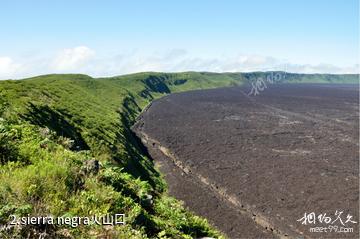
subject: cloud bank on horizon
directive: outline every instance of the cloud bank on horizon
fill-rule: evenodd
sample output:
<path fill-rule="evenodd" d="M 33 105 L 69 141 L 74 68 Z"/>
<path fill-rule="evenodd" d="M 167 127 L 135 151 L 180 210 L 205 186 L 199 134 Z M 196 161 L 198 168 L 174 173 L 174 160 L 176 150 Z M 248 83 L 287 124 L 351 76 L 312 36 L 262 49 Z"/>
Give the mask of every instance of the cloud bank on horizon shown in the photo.
<path fill-rule="evenodd" d="M 241 72 L 264 71 L 284 71 L 296 73 L 321 73 L 344 74 L 359 74 L 359 65 L 355 65 L 346 67 L 339 67 L 329 64 L 320 64 L 316 65 L 308 64 L 295 64 L 290 62 L 285 59 L 278 59 L 274 57 L 255 55 L 246 55 L 238 54 L 229 56 L 201 58 L 192 55 L 184 49 L 173 49 L 166 51 L 145 55 L 138 51 L 133 51 L 123 54 L 115 54 L 105 57 L 97 56 L 96 51 L 86 46 L 78 46 L 76 47 L 63 49 L 48 57 L 31 59 L 21 59 L 15 60 L 9 57 L 0 57 L 0 79 L 19 79 L 39 75 L 53 73 L 81 73 L 96 77 L 112 76 L 132 73 L 149 71 L 168 72 L 198 71 L 221 72 Z"/>

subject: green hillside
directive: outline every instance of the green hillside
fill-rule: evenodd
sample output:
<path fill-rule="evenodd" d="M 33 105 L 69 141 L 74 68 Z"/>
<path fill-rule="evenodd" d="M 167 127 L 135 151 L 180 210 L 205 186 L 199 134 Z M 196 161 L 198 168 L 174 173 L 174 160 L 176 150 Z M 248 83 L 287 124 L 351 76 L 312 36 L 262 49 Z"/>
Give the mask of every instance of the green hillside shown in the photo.
<path fill-rule="evenodd" d="M 53 238 L 103 238 L 107 236 L 114 238 L 189 238 L 206 236 L 221 237 L 220 233 L 213 229 L 205 219 L 200 218 L 185 210 L 181 203 L 167 195 L 166 184 L 141 145 L 130 129 L 142 109 L 154 99 L 173 92 L 238 85 L 250 82 L 259 77 L 265 77 L 265 73 L 209 73 L 205 72 L 163 73 L 148 72 L 107 78 L 94 78 L 81 74 L 58 75 L 46 75 L 21 80 L 0 82 L 0 238 L 11 238 L 38 237 L 46 229 L 46 234 Z M 5 228 L 1 226 L 8 222 L 10 215 L 25 216 L 80 216 L 103 215 L 107 214 L 126 213 L 126 224 L 117 227 L 96 225 L 74 227 L 45 225 L 21 226 Z M 304 75 L 287 73 L 283 82 L 346 83 L 358 83 L 358 75 Z"/>

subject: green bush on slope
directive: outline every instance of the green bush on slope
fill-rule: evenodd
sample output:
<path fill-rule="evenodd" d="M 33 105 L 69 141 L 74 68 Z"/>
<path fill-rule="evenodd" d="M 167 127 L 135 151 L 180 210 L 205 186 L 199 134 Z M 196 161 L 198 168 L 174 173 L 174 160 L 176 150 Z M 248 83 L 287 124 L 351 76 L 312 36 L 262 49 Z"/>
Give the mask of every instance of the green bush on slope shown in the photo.
<path fill-rule="evenodd" d="M 7 223 L 10 215 L 15 214 L 19 216 L 84 216 L 126 213 L 126 225 L 113 227 L 92 225 L 75 227 L 43 225 L 0 228 L 0 235 L 5 238 L 37 237 L 45 231 L 49 237 L 66 238 L 95 238 L 108 236 L 114 238 L 187 238 L 203 236 L 220 236 L 205 220 L 195 216 L 185 210 L 181 204 L 166 196 L 166 186 L 158 172 L 147 156 L 143 154 L 140 143 L 130 129 L 141 109 L 153 99 L 162 96 L 164 84 L 170 88 L 190 81 L 182 79 L 182 75 L 159 78 L 150 74 L 145 75 L 103 79 L 95 79 L 81 75 L 51 75 L 19 81 L 8 81 L 0 82 L 1 100 L 1 114 L 3 118 L 0 122 L 0 154 L 1 158 L 0 175 L 0 224 Z M 86 164 L 95 160 L 100 162 L 99 172 L 87 173 Z"/>
<path fill-rule="evenodd" d="M 130 128 L 141 111 L 152 100 L 172 92 L 236 85 L 264 76 L 265 73 L 226 73 L 187 72 L 183 73 L 141 73 L 116 77 L 95 79 L 85 75 L 46 75 L 18 81 L 0 81 L 0 237 L 11 238 L 37 237 L 46 231 L 46 235 L 53 238 L 186 238 L 206 236 L 220 237 L 219 233 L 210 227 L 206 221 L 186 211 L 178 201 L 166 195 L 166 185 Z M 104 226 L 55 227 L 50 225 L 27 226 L 6 228 L 1 225 L 7 223 L 11 214 L 22 216 L 30 215 L 39 216 L 80 216 L 103 215 L 109 213 L 126 213 L 126 225 L 114 227 Z M 352 82 L 358 78 L 354 75 L 346 76 L 303 75 L 289 74 L 289 82 L 316 81 Z M 88 169 L 90 164 L 99 161 L 99 170 Z"/>

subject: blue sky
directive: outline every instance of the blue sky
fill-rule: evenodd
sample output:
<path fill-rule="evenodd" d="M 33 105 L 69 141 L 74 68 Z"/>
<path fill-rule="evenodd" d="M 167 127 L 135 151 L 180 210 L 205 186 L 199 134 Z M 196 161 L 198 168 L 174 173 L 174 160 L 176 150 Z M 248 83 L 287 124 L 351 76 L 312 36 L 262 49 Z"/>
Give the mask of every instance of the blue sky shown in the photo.
<path fill-rule="evenodd" d="M 284 70 L 309 73 L 316 72 L 344 73 L 359 72 L 359 2 L 355 0 L 233 0 L 196 0 L 168 1 L 162 0 L 144 1 L 90 1 L 52 1 L 36 0 L 30 1 L 2 0 L 0 4 L 0 79 L 9 78 L 16 78 L 48 73 L 84 73 L 96 76 L 105 76 L 129 73 L 140 71 L 184 71 L 188 70 L 225 71 Z"/>

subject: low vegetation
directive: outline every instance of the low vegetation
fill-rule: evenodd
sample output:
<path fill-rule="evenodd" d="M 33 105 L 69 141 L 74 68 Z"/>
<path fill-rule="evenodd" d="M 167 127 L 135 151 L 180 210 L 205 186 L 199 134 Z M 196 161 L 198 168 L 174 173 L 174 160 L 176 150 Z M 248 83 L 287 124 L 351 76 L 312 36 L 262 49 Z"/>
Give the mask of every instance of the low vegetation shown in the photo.
<path fill-rule="evenodd" d="M 47 75 L 21 80 L 0 82 L 0 238 L 30 238 L 42 236 L 56 238 L 191 238 L 206 236 L 223 237 L 207 221 L 187 211 L 180 202 L 168 196 L 166 190 L 166 184 L 141 144 L 130 128 L 140 113 L 152 100 L 173 92 L 238 85 L 260 76 L 265 73 L 249 73 L 243 74 L 227 73 L 226 74 L 187 72 L 185 73 L 141 73 L 108 78 L 94 78 L 84 75 Z M 126 224 L 118 226 L 81 225 L 77 227 L 44 224 L 15 226 L 9 225 L 9 215 L 26 216 L 81 216 L 104 215 L 108 214 L 125 213 Z M 311 75 L 297 75 L 291 74 L 289 82 L 335 82 L 342 83 L 357 82 L 357 75 L 335 76 Z"/>

